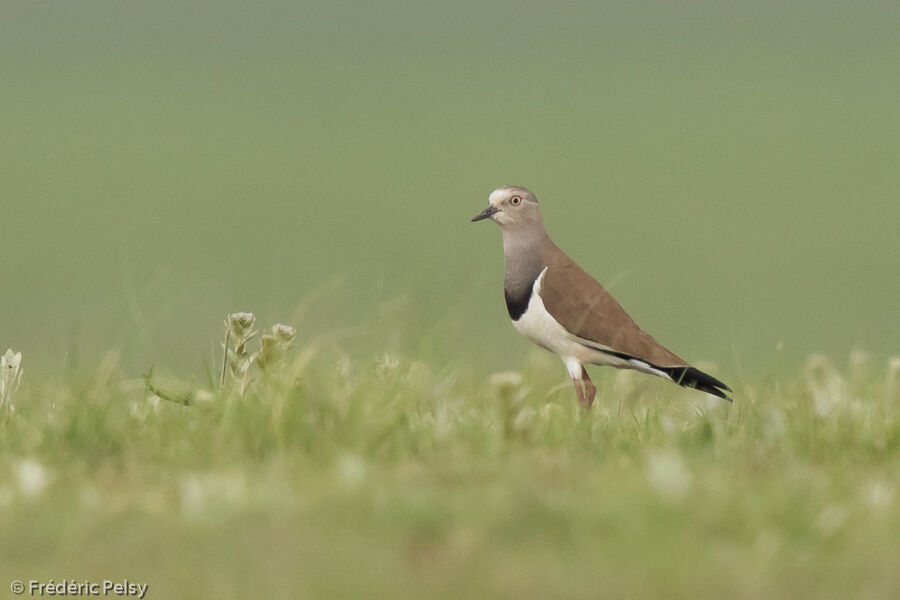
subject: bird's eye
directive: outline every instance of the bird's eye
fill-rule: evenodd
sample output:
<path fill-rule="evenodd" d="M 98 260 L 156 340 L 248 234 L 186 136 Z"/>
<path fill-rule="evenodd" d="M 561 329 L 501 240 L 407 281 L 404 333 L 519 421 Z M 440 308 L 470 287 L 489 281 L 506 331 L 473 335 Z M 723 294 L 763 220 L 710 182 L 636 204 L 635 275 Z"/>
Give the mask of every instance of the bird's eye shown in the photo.
<path fill-rule="evenodd" d="M 522 200 L 520 196 L 513 196 L 510 201 L 513 206 L 517 206 L 520 205 Z"/>

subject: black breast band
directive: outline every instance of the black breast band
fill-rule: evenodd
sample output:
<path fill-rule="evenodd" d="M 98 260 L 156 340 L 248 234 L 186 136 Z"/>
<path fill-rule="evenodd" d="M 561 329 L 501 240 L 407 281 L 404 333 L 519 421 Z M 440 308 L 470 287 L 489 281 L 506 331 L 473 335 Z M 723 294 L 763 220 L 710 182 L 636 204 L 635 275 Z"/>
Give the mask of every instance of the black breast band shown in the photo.
<path fill-rule="evenodd" d="M 518 321 L 526 311 L 533 293 L 534 283 L 537 279 L 538 275 L 519 291 L 504 290 L 506 304 L 509 316 L 514 321 Z"/>

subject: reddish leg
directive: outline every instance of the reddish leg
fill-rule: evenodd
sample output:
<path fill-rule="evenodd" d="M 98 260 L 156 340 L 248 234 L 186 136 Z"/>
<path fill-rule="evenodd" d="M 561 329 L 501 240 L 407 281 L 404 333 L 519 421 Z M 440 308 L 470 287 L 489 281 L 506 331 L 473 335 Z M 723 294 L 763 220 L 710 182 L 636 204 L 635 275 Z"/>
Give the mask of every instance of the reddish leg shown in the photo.
<path fill-rule="evenodd" d="M 597 389 L 594 385 L 585 368 L 582 365 L 582 376 L 584 388 L 585 401 L 581 404 L 586 405 L 586 408 L 590 409 L 595 398 Z"/>
<path fill-rule="evenodd" d="M 573 378 L 572 381 L 575 389 L 579 404 L 585 409 L 590 409 L 590 403 L 586 400 L 584 392 L 582 388 L 582 384 L 581 380 Z"/>

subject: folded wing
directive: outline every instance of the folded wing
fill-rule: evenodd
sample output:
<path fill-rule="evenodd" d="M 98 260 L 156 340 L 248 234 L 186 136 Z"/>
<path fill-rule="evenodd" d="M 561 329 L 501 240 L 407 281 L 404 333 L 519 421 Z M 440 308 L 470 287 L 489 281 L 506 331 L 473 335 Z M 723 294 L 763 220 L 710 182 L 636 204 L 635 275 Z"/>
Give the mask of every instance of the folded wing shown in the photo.
<path fill-rule="evenodd" d="M 541 284 L 540 294 L 547 311 L 569 332 L 593 347 L 613 354 L 637 359 L 655 367 L 687 367 L 688 363 L 667 349 L 640 328 L 616 300 L 592 277 L 560 251 L 555 262 L 549 265 Z"/>

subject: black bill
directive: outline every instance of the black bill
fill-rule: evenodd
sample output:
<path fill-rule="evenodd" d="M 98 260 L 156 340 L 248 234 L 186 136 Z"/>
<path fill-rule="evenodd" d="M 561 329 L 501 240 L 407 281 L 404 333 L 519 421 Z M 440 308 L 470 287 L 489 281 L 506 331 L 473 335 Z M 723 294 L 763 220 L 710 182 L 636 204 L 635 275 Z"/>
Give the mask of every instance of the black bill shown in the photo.
<path fill-rule="evenodd" d="M 495 214 L 501 210 L 493 206 L 490 206 L 471 219 L 472 222 L 480 221 L 481 220 L 491 218 Z"/>

